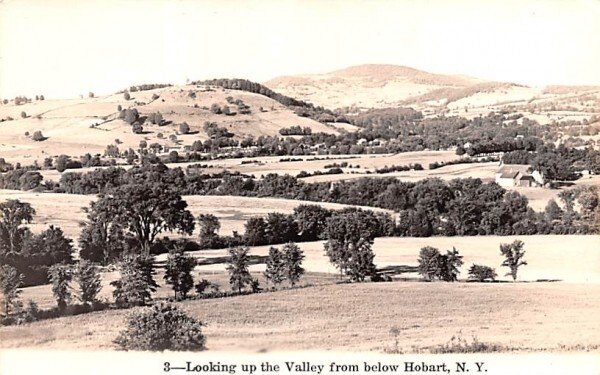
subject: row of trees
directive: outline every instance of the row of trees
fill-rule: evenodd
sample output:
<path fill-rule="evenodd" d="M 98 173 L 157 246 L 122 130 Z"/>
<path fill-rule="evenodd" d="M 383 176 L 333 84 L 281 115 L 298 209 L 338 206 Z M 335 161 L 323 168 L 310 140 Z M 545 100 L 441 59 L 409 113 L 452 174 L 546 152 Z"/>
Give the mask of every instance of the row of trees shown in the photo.
<path fill-rule="evenodd" d="M 446 251 L 446 254 L 442 254 L 438 249 L 430 246 L 425 246 L 420 251 L 418 262 L 418 271 L 426 281 L 440 280 L 450 282 L 457 281 L 463 261 L 456 248 Z M 500 245 L 500 252 L 504 259 L 501 266 L 508 267 L 510 271 L 505 275 L 512 277 L 513 281 L 516 281 L 519 268 L 528 264 L 523 259 L 525 254 L 523 241 L 515 240 L 514 242 Z M 473 264 L 469 271 L 469 279 L 472 280 L 482 282 L 489 279 L 493 281 L 497 276 L 495 270 L 488 266 Z"/>

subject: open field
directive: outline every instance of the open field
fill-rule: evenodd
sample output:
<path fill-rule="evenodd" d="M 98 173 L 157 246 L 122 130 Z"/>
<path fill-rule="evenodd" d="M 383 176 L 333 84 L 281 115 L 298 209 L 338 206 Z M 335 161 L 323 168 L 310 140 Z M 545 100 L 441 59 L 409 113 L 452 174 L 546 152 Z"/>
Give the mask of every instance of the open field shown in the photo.
<path fill-rule="evenodd" d="M 600 284 L 530 283 L 508 283 L 504 284 L 391 282 L 378 283 L 330 285 L 237 297 L 183 302 L 178 305 L 207 324 L 203 330 L 206 335 L 209 350 L 236 350 L 253 351 L 317 349 L 366 350 L 382 351 L 392 346 L 394 341 L 389 332 L 393 326 L 399 329 L 399 348 L 408 351 L 444 343 L 454 335 L 469 339 L 474 335 L 482 342 L 497 343 L 513 349 L 562 351 L 572 347 L 597 350 L 600 340 L 597 318 L 600 314 Z M 0 328 L 0 347 L 27 347 L 78 350 L 115 349 L 112 341 L 123 327 L 123 320 L 130 310 L 111 310 L 76 316 L 59 318 L 17 326 Z"/>
<path fill-rule="evenodd" d="M 317 204 L 329 209 L 340 209 L 354 206 L 332 203 L 325 203 L 283 199 L 228 196 L 184 196 L 183 198 L 188 204 L 188 208 L 195 218 L 202 213 L 211 213 L 219 218 L 221 225 L 220 234 L 229 235 L 233 230 L 243 233 L 246 220 L 253 216 L 266 216 L 269 212 L 292 213 L 294 208 L 302 204 Z M 75 239 L 79 237 L 80 228 L 79 223 L 87 218 L 82 208 L 87 206 L 96 197 L 85 195 L 23 192 L 11 190 L 0 190 L 0 201 L 7 199 L 17 199 L 31 204 L 36 211 L 36 215 L 29 227 L 35 232 L 39 232 L 47 228 L 51 224 L 61 227 L 67 236 Z M 381 212 L 394 213 L 388 210 L 361 206 L 361 208 Z M 197 238 L 199 229 L 192 235 Z"/>
<path fill-rule="evenodd" d="M 425 246 L 433 246 L 444 252 L 455 246 L 463 257 L 464 264 L 459 279 L 467 279 L 468 269 L 473 263 L 491 266 L 497 270 L 499 280 L 510 280 L 505 274 L 509 269 L 500 266 L 503 260 L 499 250 L 500 243 L 509 243 L 519 239 L 523 241 L 526 254 L 525 259 L 529 264 L 519 269 L 519 280 L 530 281 L 547 279 L 571 282 L 600 283 L 600 236 L 566 235 L 536 235 L 532 236 L 489 236 L 467 237 L 431 237 L 425 238 L 403 237 L 392 237 L 376 238 L 373 249 L 375 254 L 374 262 L 378 268 L 393 266 L 416 266 L 420 249 Z M 325 254 L 322 241 L 298 243 L 306 257 L 302 265 L 310 272 L 327 273 L 338 273 Z M 202 260 L 226 256 L 227 252 L 223 250 L 205 250 L 191 253 Z M 212 264 L 198 267 L 199 270 L 210 271 L 225 271 L 225 264 Z M 251 255 L 266 256 L 270 246 L 251 247 Z M 264 271 L 264 264 L 249 266 L 252 271 Z M 418 278 L 417 273 L 413 271 L 399 276 Z M 160 255 L 158 259 L 163 259 L 166 255 Z"/>

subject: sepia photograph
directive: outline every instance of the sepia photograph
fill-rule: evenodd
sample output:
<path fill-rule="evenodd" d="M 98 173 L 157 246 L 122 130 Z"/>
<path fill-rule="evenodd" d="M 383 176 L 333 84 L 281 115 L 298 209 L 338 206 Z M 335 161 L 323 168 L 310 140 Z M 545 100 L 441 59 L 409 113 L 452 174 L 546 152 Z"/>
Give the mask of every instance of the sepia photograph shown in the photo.
<path fill-rule="evenodd" d="M 188 362 L 156 361 L 153 372 L 333 374 L 378 372 L 433 373 L 484 372 L 481 362 L 406 362 L 406 355 L 442 358 L 446 355 L 543 355 L 600 357 L 600 336 L 600 0 L 515 1 L 267 0 L 146 1 L 2 0 L 0 12 L 0 374 L 15 373 L 9 359 L 31 350 L 50 361 L 54 353 L 103 353 L 125 361 L 140 354 L 185 352 Z M 244 353 L 249 356 L 291 352 L 282 368 L 232 369 L 224 362 L 209 362 L 196 355 Z M 302 362 L 293 356 L 329 352 L 376 356 L 402 364 L 396 369 L 366 362 L 355 368 L 334 361 Z"/>

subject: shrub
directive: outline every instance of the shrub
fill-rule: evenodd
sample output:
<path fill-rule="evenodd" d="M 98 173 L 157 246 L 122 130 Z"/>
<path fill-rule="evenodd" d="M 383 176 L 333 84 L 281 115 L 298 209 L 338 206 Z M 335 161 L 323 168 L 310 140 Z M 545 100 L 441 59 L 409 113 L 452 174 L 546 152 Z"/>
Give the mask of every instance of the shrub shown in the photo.
<path fill-rule="evenodd" d="M 131 98 L 130 94 L 128 93 L 130 92 L 124 92 L 124 95 L 123 96 L 125 100 L 130 100 Z"/>
<path fill-rule="evenodd" d="M 469 279 L 477 281 L 482 282 L 488 279 L 494 281 L 497 275 L 494 269 L 488 266 L 480 265 L 473 264 L 469 270 Z"/>
<path fill-rule="evenodd" d="M 122 105 L 119 104 L 117 107 L 117 111 L 120 112 L 122 111 Z"/>
<path fill-rule="evenodd" d="M 97 295 L 102 288 L 100 275 L 96 266 L 87 260 L 80 260 L 76 267 L 74 276 L 80 290 L 79 298 L 83 303 L 89 305 L 95 302 Z"/>
<path fill-rule="evenodd" d="M 18 272 L 15 268 L 9 265 L 3 265 L 0 269 L 0 290 L 2 291 L 3 299 L 3 312 L 5 317 L 9 316 L 13 310 L 18 311 L 22 305 L 19 299 L 20 292 L 19 287 L 22 285 L 24 276 Z"/>
<path fill-rule="evenodd" d="M 22 119 L 23 118 L 27 118 L 27 115 L 25 111 L 22 111 L 20 115 Z"/>
<path fill-rule="evenodd" d="M 32 138 L 35 141 L 43 141 L 47 138 L 46 137 L 45 138 L 40 130 L 38 130 L 34 132 Z"/>
<path fill-rule="evenodd" d="M 166 350 L 183 351 L 200 351 L 205 349 L 205 338 L 201 331 L 203 324 L 172 305 L 167 303 L 161 303 L 131 314 L 128 319 L 126 329 L 122 331 L 114 341 L 122 350 L 133 350 L 162 351 Z"/>

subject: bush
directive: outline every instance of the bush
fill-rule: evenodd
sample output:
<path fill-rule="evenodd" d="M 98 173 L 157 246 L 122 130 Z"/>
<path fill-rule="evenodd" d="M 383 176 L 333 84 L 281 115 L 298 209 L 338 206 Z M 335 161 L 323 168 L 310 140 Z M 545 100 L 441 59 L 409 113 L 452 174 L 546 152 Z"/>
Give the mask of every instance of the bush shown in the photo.
<path fill-rule="evenodd" d="M 128 93 L 130 92 L 124 92 L 124 95 L 123 96 L 125 100 L 130 100 L 131 98 L 130 94 Z"/>
<path fill-rule="evenodd" d="M 27 115 L 25 111 L 22 111 L 20 115 L 22 119 L 23 118 L 27 118 Z"/>
<path fill-rule="evenodd" d="M 126 329 L 122 331 L 114 341 L 122 350 L 133 350 L 162 351 L 166 350 L 183 351 L 200 351 L 205 350 L 205 338 L 201 331 L 202 323 L 186 314 L 173 305 L 161 303 L 134 313 L 129 316 Z"/>
<path fill-rule="evenodd" d="M 480 265 L 473 264 L 469 270 L 469 279 L 481 282 L 483 282 L 488 279 L 494 281 L 497 275 L 494 269 L 488 266 Z"/>

